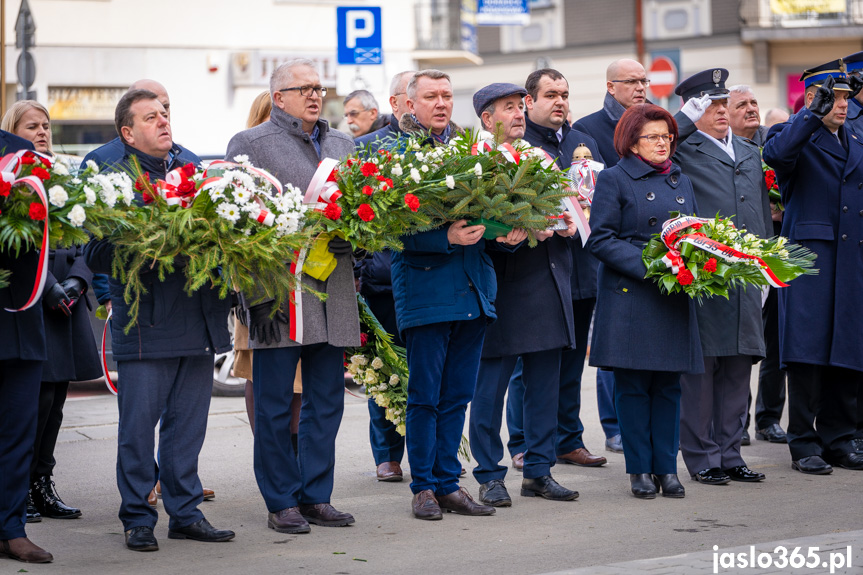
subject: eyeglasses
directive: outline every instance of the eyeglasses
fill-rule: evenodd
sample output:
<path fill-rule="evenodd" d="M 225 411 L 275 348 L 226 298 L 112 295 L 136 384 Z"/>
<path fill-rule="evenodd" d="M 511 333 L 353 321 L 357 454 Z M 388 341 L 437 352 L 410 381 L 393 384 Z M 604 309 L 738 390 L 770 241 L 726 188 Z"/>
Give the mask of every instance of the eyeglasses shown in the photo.
<path fill-rule="evenodd" d="M 629 86 L 633 86 L 637 84 L 640 84 L 646 87 L 650 85 L 650 79 L 646 78 L 642 78 L 638 79 L 614 80 L 611 81 L 614 83 L 621 83 L 625 84 Z"/>
<path fill-rule="evenodd" d="M 301 97 L 311 97 L 312 92 L 323 98 L 327 95 L 327 88 L 319 85 L 317 86 L 305 85 L 307 86 L 294 87 L 286 88 L 278 90 L 280 92 L 294 91 L 298 91 Z"/>
<path fill-rule="evenodd" d="M 667 143 L 671 143 L 674 139 L 674 134 L 649 134 L 651 135 L 639 136 L 639 139 L 643 139 L 647 140 L 651 144 L 657 144 L 660 140 L 660 139 Z"/>
<path fill-rule="evenodd" d="M 345 113 L 344 116 L 346 118 L 354 119 L 358 117 L 361 113 L 368 111 L 369 110 L 362 110 L 356 111 L 350 111 Z"/>

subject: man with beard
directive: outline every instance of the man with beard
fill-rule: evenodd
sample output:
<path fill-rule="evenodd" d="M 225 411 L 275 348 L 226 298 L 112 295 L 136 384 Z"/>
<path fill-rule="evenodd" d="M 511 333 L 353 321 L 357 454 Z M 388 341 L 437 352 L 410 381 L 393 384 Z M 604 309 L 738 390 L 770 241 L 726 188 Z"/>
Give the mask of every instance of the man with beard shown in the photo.
<path fill-rule="evenodd" d="M 344 101 L 344 116 L 352 135 L 357 138 L 378 130 L 387 125 L 390 119 L 388 115 L 379 114 L 378 104 L 373 95 L 368 90 L 356 90 L 348 95 Z"/>

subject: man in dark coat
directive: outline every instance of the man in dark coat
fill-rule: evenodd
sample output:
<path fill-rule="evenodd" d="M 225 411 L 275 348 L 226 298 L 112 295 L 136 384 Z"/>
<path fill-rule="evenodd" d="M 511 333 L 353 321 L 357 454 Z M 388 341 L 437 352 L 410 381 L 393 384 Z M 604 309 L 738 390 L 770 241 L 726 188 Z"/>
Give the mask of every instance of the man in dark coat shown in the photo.
<path fill-rule="evenodd" d="M 356 138 L 384 128 L 390 123 L 390 117 L 385 114 L 380 114 L 378 103 L 369 90 L 356 90 L 347 95 L 344 100 L 344 116 L 351 134 Z"/>
<path fill-rule="evenodd" d="M 803 72 L 806 106 L 788 122 L 771 127 L 764 150 L 764 159 L 776 172 L 785 209 L 782 232 L 793 243 L 802 245 L 816 253 L 818 274 L 801 276 L 779 292 L 781 361 L 788 373 L 789 424 L 787 434 L 794 469 L 809 474 L 831 473 L 830 463 L 851 469 L 863 469 L 863 454 L 855 452 L 853 443 L 857 425 L 857 395 L 863 380 L 863 334 L 859 322 L 863 309 L 863 266 L 859 265 L 863 243 L 863 195 L 863 137 L 845 127 L 849 99 L 857 95 L 863 83 L 853 76 L 849 81 L 840 59 Z"/>
<path fill-rule="evenodd" d="M 392 289 L 391 264 L 392 251 L 385 250 L 368 255 L 357 263 L 360 283 L 360 294 L 364 297 L 375 316 L 392 336 L 397 345 L 404 346 L 398 332 Z M 396 431 L 396 426 L 386 419 L 386 409 L 378 405 L 373 399 L 369 398 L 368 403 L 370 417 L 369 430 L 371 447 L 376 466 L 376 476 L 379 481 L 396 482 L 403 480 L 401 462 L 405 447 L 405 438 Z M 357 151 L 367 149 L 371 154 L 382 148 L 393 147 L 402 133 L 398 124 L 402 116 L 408 112 L 406 88 L 415 71 L 406 71 L 395 75 L 391 83 L 389 102 L 392 108 L 392 115 L 388 124 L 380 129 L 355 140 Z"/>
<path fill-rule="evenodd" d="M 579 494 L 560 485 L 552 478 L 550 470 L 555 462 L 555 438 L 561 350 L 575 346 L 569 283 L 572 265 L 568 238 L 576 231 L 573 226 L 558 235 L 546 230 L 535 235 L 541 241 L 533 250 L 525 244 L 526 231 L 514 230 L 488 248 L 494 266 L 498 288 L 496 308 L 499 319 L 487 329 L 476 387 L 471 405 L 470 436 L 471 450 L 477 462 L 473 472 L 480 485 L 479 496 L 481 502 L 494 506 L 510 506 L 512 502 L 504 483 L 507 468 L 499 464 L 503 454 L 500 430 L 505 393 L 518 357 L 522 358 L 524 383 L 523 420 L 526 449 L 521 494 L 556 500 L 574 500 Z M 515 84 L 493 84 L 479 90 L 473 97 L 474 107 L 485 129 L 496 134 L 501 131 L 501 143 L 514 144 L 524 135 L 524 104 L 521 99 L 528 92 Z M 506 246 L 495 251 L 496 244 Z"/>
<path fill-rule="evenodd" d="M 159 516 L 146 499 L 159 476 L 162 485 L 163 503 L 170 517 L 169 538 L 205 541 L 227 541 L 235 537 L 233 532 L 212 527 L 198 508 L 203 499 L 203 490 L 197 472 L 197 461 L 205 436 L 212 384 L 212 369 L 215 353 L 224 353 L 232 347 L 226 325 L 231 302 L 218 298 L 218 290 L 206 286 L 189 295 L 184 292 L 185 275 L 179 262 L 178 268 L 161 282 L 154 270 L 141 276 L 148 292 L 141 295 L 138 319 L 127 335 L 123 332 L 131 320 L 123 295 L 125 286 L 114 278 L 109 280 L 114 319 L 112 329 L 113 353 L 118 365 L 118 395 L 119 413 L 117 479 L 122 500 L 119 515 L 126 531 L 126 547 L 138 551 L 155 551 L 159 547 L 152 531 Z M 125 144 L 124 160 L 116 168 L 130 170 L 133 156 L 153 183 L 181 165 L 179 157 L 170 155 L 173 145 L 167 113 L 155 94 L 146 90 L 133 90 L 122 96 L 115 113 L 115 125 Z M 88 243 L 85 249 L 86 262 L 95 273 L 111 273 L 113 247 L 108 239 Z M 160 419 L 159 466 L 153 465 L 154 427 Z"/>
<path fill-rule="evenodd" d="M 559 402 L 555 451 L 559 462 L 595 468 L 606 463 L 606 458 L 590 454 L 582 440 L 583 426 L 579 416 L 581 400 L 581 380 L 585 362 L 588 333 L 596 297 L 596 279 L 597 261 L 583 246 L 579 237 L 568 239 L 572 261 L 570 287 L 575 339 L 574 345 L 562 352 L 560 372 Z M 525 141 L 546 151 L 563 171 L 568 169 L 572 162 L 573 151 L 581 144 L 587 146 L 596 161 L 602 162 L 603 158 L 595 141 L 588 135 L 571 128 L 566 120 L 569 109 L 569 88 L 567 80 L 557 70 L 543 69 L 531 73 L 525 83 L 526 95 Z M 524 451 L 524 433 L 519 422 L 510 417 L 507 422 L 510 433 L 508 447 L 513 458 Z M 524 387 L 519 378 L 510 384 L 508 414 L 524 413 L 523 401 Z"/>
<path fill-rule="evenodd" d="M 606 93 L 602 109 L 580 119 L 573 124 L 574 128 L 591 135 L 597 142 L 607 167 L 613 167 L 620 159 L 614 147 L 614 133 L 620 118 L 624 111 L 633 105 L 647 102 L 646 93 L 649 80 L 641 63 L 630 59 L 621 59 L 613 62 L 608 66 L 606 73 Z M 598 370 L 596 378 L 597 402 L 601 425 L 606 436 L 606 450 L 613 452 L 623 452 L 616 409 L 614 402 L 614 373 L 609 370 Z"/>
<path fill-rule="evenodd" d="M 730 291 L 728 298 L 716 297 L 705 300 L 696 309 L 705 367 L 704 374 L 686 374 L 681 377 L 681 405 L 680 448 L 690 475 L 700 483 L 723 484 L 731 481 L 756 482 L 764 479 L 764 474 L 749 470 L 740 454 L 740 447 L 747 409 L 752 365 L 765 356 L 760 290 L 737 288 Z M 674 91 L 686 102 L 676 117 L 680 141 L 673 159 L 692 182 L 700 216 L 731 218 L 737 228 L 761 238 L 773 236 L 769 202 L 758 149 L 743 139 L 734 135 L 729 128 L 727 70 L 718 68 L 697 73 L 679 84 Z"/>
<path fill-rule="evenodd" d="M 41 303 L 37 302 L 25 311 L 15 312 L 5 310 L 21 308 L 32 294 L 39 262 L 39 253 L 32 249 L 17 257 L 4 250 L 0 252 L 0 270 L 11 272 L 8 287 L 0 289 L 0 332 L 5 340 L 0 349 L 0 468 L 4 478 L 0 488 L 0 555 L 25 562 L 47 563 L 53 560 L 52 555 L 29 540 L 26 535 L 26 502 L 29 488 L 30 466 L 36 432 L 39 386 L 44 361 L 47 357 Z M 31 142 L 5 131 L 0 131 L 0 153 L 5 154 L 34 149 Z"/>

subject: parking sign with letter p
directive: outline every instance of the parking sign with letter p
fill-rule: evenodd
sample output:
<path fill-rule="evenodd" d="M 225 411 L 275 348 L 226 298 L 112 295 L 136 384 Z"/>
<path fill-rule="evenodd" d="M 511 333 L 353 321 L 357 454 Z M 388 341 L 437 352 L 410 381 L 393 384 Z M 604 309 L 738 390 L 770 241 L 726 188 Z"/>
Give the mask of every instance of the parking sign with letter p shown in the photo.
<path fill-rule="evenodd" d="M 360 65 L 365 64 L 382 64 L 382 56 L 381 7 L 337 7 L 338 64 Z"/>

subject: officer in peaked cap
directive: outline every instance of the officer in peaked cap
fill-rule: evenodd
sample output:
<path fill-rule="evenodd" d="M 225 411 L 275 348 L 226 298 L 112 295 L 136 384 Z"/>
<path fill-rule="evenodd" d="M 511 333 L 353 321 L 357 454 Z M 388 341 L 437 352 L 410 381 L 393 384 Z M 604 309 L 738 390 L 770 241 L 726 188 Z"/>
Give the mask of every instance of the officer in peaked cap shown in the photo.
<path fill-rule="evenodd" d="M 863 135 L 863 97 L 859 93 L 855 98 L 849 100 L 849 104 L 848 117 L 846 121 L 846 126 L 851 128 L 859 135 Z M 863 79 L 863 51 L 849 55 L 843 58 L 846 68 L 846 72 L 849 77 L 855 77 L 859 79 Z M 863 410 L 863 403 L 857 407 L 859 410 Z M 863 428 L 861 428 L 861 437 L 863 437 Z M 863 426 L 863 421 L 860 425 Z"/>
<path fill-rule="evenodd" d="M 726 87 L 725 83 L 729 75 L 728 69 L 720 68 L 715 68 L 702 71 L 691 76 L 679 84 L 675 89 L 675 94 L 679 95 L 685 102 L 693 98 L 698 98 L 709 97 L 710 100 L 720 100 L 728 98 L 729 91 Z"/>
<path fill-rule="evenodd" d="M 763 152 L 764 161 L 775 170 L 785 207 L 782 232 L 793 244 L 803 244 L 817 255 L 818 274 L 801 276 L 779 291 L 780 359 L 788 374 L 789 424 L 787 434 L 793 468 L 807 474 L 829 474 L 834 466 L 863 471 L 863 453 L 856 453 L 857 400 L 863 381 L 863 336 L 857 320 L 863 312 L 863 268 L 859 264 L 863 251 L 863 137 L 845 127 L 848 102 L 863 86 L 861 79 L 846 74 L 845 63 L 841 58 L 805 71 L 800 79 L 806 84 L 805 107 L 788 122 L 771 127 Z"/>

